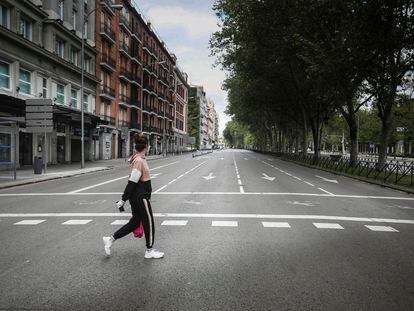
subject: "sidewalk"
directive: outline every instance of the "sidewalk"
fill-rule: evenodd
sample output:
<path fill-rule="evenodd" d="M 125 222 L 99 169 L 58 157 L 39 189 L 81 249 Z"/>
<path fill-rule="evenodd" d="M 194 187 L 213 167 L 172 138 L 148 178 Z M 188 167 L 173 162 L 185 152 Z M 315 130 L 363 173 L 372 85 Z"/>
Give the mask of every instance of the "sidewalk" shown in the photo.
<path fill-rule="evenodd" d="M 34 169 L 30 166 L 25 167 L 17 170 L 16 176 L 16 180 L 14 180 L 14 171 L 0 171 L 0 189 L 10 188 L 11 187 L 35 183 L 45 181 L 80 175 L 89 173 L 114 169 L 116 167 L 128 167 L 127 159 L 121 158 L 122 159 L 105 160 L 101 160 L 90 162 L 85 162 L 85 169 L 80 169 L 80 163 L 65 164 L 51 165 L 47 167 L 47 172 L 45 175 L 42 169 L 42 174 L 34 174 Z M 149 161 L 161 158 L 164 156 L 158 155 L 148 156 L 147 159 Z"/>

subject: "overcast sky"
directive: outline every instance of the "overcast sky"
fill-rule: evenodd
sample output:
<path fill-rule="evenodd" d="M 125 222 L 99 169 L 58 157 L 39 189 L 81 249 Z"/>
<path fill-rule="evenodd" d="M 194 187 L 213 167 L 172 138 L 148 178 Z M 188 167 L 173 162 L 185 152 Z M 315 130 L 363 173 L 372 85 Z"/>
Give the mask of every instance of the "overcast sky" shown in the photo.
<path fill-rule="evenodd" d="M 215 58 L 209 57 L 210 51 L 208 45 L 211 34 L 218 29 L 216 17 L 212 9 L 213 0 L 132 0 L 145 16 L 152 24 L 171 52 L 177 56 L 178 60 L 178 66 L 185 72 L 189 73 L 189 83 L 204 86 L 207 96 L 211 98 L 215 103 L 217 112 L 219 113 L 219 130 L 221 134 L 224 131 L 225 123 L 231 119 L 224 112 L 226 105 L 227 95 L 221 88 L 225 75 L 219 68 L 211 68 Z"/>

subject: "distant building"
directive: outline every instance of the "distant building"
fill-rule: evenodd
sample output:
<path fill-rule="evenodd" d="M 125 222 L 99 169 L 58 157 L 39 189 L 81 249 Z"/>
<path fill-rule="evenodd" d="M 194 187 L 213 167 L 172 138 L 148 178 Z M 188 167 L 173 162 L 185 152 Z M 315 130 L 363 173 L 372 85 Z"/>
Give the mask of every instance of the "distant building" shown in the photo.
<path fill-rule="evenodd" d="M 174 116 L 173 129 L 174 135 L 172 143 L 172 152 L 180 152 L 184 151 L 188 140 L 187 128 L 188 116 L 188 91 L 189 93 L 188 77 L 186 73 L 181 72 L 179 68 L 175 67 L 175 100 L 175 112 Z"/>

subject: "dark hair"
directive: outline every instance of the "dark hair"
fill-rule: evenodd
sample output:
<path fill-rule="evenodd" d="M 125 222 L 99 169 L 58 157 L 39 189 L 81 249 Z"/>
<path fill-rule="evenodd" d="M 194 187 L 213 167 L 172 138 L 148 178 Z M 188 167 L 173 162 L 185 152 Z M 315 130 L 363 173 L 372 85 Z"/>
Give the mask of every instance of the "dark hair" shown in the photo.
<path fill-rule="evenodd" d="M 135 134 L 134 135 L 134 139 L 135 147 L 136 151 L 140 152 L 144 150 L 147 146 L 148 145 L 148 141 L 147 136 L 141 133 L 137 133 Z"/>

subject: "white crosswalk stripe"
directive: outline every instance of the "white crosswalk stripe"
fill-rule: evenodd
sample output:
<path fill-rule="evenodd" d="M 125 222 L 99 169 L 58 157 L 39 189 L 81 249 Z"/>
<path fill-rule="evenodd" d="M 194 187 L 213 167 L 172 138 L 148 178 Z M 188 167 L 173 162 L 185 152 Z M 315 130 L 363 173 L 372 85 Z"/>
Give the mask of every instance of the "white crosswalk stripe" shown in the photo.
<path fill-rule="evenodd" d="M 188 222 L 187 220 L 166 220 L 162 222 L 161 225 L 170 226 L 186 226 Z"/>
<path fill-rule="evenodd" d="M 394 228 L 390 226 L 376 226 L 370 225 L 366 225 L 364 226 L 373 231 L 392 232 L 400 232 Z"/>
<path fill-rule="evenodd" d="M 87 224 L 93 220 L 86 220 L 77 219 L 73 220 L 69 220 L 61 224 L 66 225 L 83 225 Z"/>
<path fill-rule="evenodd" d="M 291 228 L 290 224 L 286 222 L 262 222 L 263 227 L 281 228 Z"/>
<path fill-rule="evenodd" d="M 13 224 L 15 225 L 37 225 L 46 221 L 47 220 L 37 220 L 33 219 L 31 220 L 23 220 L 16 223 Z"/>
<path fill-rule="evenodd" d="M 238 222 L 236 221 L 212 221 L 212 226 L 217 227 L 236 227 L 238 226 Z"/>
<path fill-rule="evenodd" d="M 343 229 L 345 228 L 340 225 L 335 223 L 313 223 L 314 226 L 319 229 Z"/>
<path fill-rule="evenodd" d="M 112 222 L 111 225 L 124 225 L 130 221 L 128 220 L 116 220 Z"/>

